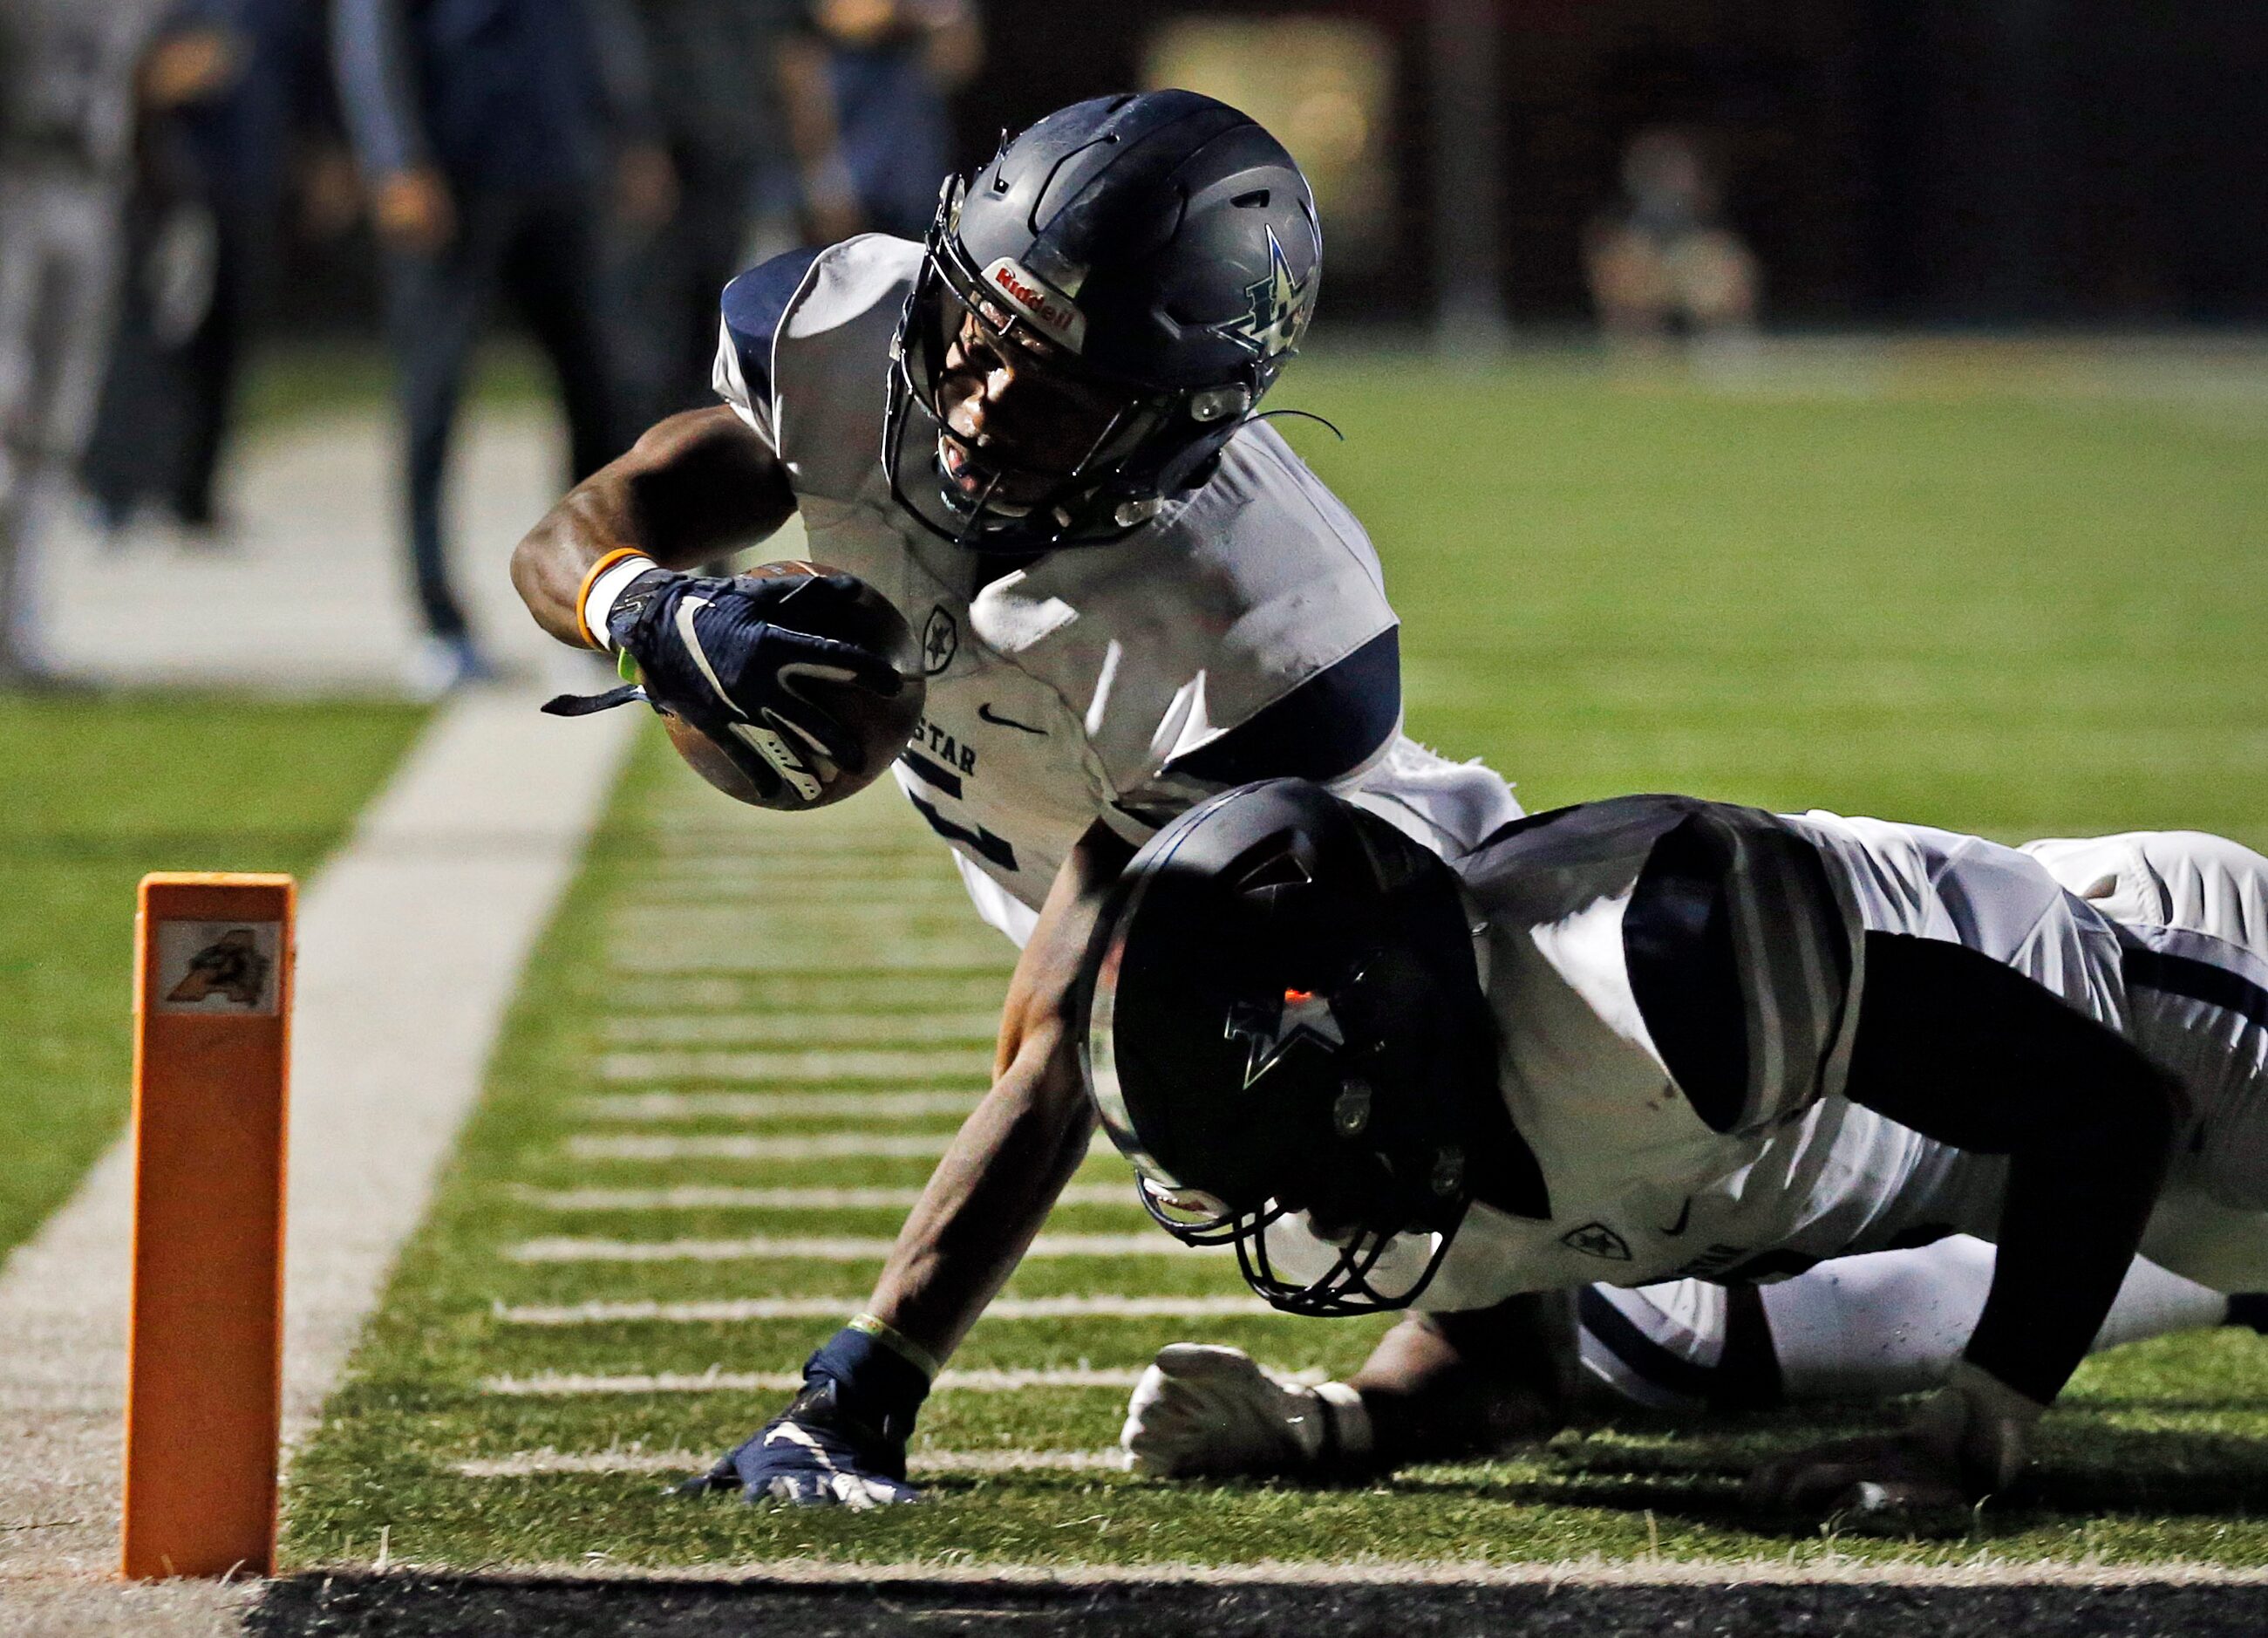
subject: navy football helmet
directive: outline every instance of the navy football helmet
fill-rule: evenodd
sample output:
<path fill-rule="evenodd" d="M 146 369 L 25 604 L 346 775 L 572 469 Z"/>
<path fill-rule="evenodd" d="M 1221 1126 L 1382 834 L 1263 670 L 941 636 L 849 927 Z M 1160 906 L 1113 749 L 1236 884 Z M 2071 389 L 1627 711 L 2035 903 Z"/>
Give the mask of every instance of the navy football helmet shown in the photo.
<path fill-rule="evenodd" d="M 1495 1043 L 1460 889 L 1448 867 L 1384 821 L 1304 780 L 1281 779 L 1240 787 L 1186 813 L 1142 848 L 1115 889 L 1084 971 L 1083 1066 L 1102 1126 L 1136 1169 L 1141 1201 L 1161 1225 L 1189 1244 L 1233 1243 L 1246 1282 L 1278 1310 L 1310 1316 L 1346 1315 L 1407 1307 L 1430 1283 L 1475 1198 L 1530 1215 L 1544 1214 L 1542 1178 L 1496 1088 Z M 1270 1242 L 1290 1217 L 1303 1215 L 1312 1234 L 1291 1254 Z M 1408 1236 L 1423 1258 L 1388 1252 Z M 1319 1240 L 1336 1251 L 1317 1273 Z"/>
<path fill-rule="evenodd" d="M 1293 159 L 1256 122 L 1220 102 L 1186 91 L 1093 99 L 1052 114 L 1010 142 L 970 178 L 948 178 L 894 346 L 882 460 L 897 502 L 935 533 L 976 551 L 1027 553 L 1118 540 L 1211 476 L 1222 446 L 1251 413 L 1297 348 L 1312 314 L 1320 282 L 1321 240 L 1311 190 Z M 1041 468 L 949 436 L 942 388 L 971 320 L 978 343 L 1043 373 L 1094 410 L 1096 434 L 1079 433 L 1081 452 Z"/>

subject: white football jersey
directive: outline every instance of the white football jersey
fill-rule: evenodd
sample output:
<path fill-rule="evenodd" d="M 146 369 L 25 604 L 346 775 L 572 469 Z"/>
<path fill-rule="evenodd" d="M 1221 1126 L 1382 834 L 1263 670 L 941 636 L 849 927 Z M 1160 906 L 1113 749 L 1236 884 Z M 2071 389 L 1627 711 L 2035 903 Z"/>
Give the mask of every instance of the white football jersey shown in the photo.
<path fill-rule="evenodd" d="M 2007 1163 L 1931 1140 L 1841 1095 L 1864 976 L 1864 933 L 1879 931 L 1952 941 L 2000 961 L 2130 1039 L 2184 1085 L 2191 1111 L 2146 1251 L 2166 1265 L 2212 1284 L 2268 1273 L 2268 962 L 2242 944 L 2186 929 L 2118 924 L 2080 894 L 2099 876 L 2105 903 L 2137 874 L 2103 845 L 2045 844 L 2043 858 L 1953 832 L 1817 812 L 1785 817 L 1675 797 L 1633 797 L 1564 810 L 1516 823 L 1456 864 L 1476 910 L 1487 994 L 1500 1030 L 1499 1083 L 1514 1125 L 1533 1153 L 1550 1200 L 1542 1220 L 1476 1203 L 1421 1307 L 1484 1307 L 1521 1291 L 1668 1280 L 1778 1279 L 1828 1258 L 1918 1243 L 1947 1233 L 1996 1234 Z M 1712 996 L 1680 911 L 1673 851 L 1725 887 L 1725 991 Z M 1378 1275 L 1383 1290 L 1423 1265 L 1426 1244 L 1395 1245 Z M 2221 874 L 2268 882 L 2268 865 L 2230 843 Z M 2136 838 L 2112 838 L 2138 860 Z"/>
<path fill-rule="evenodd" d="M 927 679 L 925 716 L 895 772 L 908 799 L 954 850 L 985 917 L 1020 940 L 1074 842 L 1099 818 L 1136 845 L 1198 799 L 1254 778 L 1295 774 L 1366 790 L 1403 826 L 1441 852 L 1460 852 L 1519 812 L 1502 780 L 1483 768 L 1450 765 L 1401 738 L 1397 632 L 1375 556 L 1359 523 L 1265 424 L 1251 423 L 1232 439 L 1211 481 L 1116 544 L 1062 550 L 985 582 L 986 559 L 934 535 L 895 501 L 880 461 L 891 343 L 924 253 L 916 243 L 873 234 L 763 264 L 726 289 L 717 390 L 781 456 L 816 561 L 855 573 L 888 596 L 919 637 Z M 924 466 L 906 481 L 934 482 Z"/>

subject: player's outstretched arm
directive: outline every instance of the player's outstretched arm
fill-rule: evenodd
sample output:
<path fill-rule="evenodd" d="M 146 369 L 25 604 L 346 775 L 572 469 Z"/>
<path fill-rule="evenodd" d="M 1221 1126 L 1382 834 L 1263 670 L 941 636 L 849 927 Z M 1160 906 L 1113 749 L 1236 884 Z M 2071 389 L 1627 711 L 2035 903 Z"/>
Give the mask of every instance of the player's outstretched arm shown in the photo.
<path fill-rule="evenodd" d="M 796 509 L 793 495 L 777 454 L 727 406 L 672 416 L 652 427 L 630 450 L 577 485 L 523 538 L 512 558 L 512 581 L 540 626 L 563 643 L 586 646 L 580 604 L 590 569 L 612 552 L 635 550 L 665 569 L 688 570 L 766 537 L 783 525 Z"/>
<path fill-rule="evenodd" d="M 1572 1387 L 1574 1341 L 1571 1303 L 1562 1293 L 1516 1297 L 1482 1311 L 1411 1315 L 1389 1331 L 1351 1380 L 1310 1385 L 1269 1371 L 1236 1348 L 1178 1343 L 1163 1349 L 1134 1390 L 1121 1440 L 1137 1472 L 1166 1478 L 1288 1475 L 1327 1481 L 1391 1471 L 1413 1463 L 1485 1454 L 1548 1437 L 1564 1422 Z"/>
<path fill-rule="evenodd" d="M 1954 943 L 1870 933 L 1848 1095 L 1924 1134 L 1966 1149 L 2009 1156 L 1994 1273 L 1982 1315 L 1949 1383 L 1902 1433 L 1834 1443 L 1764 1467 L 1750 1483 L 1752 1500 L 1828 1512 L 1956 1505 L 2006 1487 L 2026 1462 L 2030 1428 L 2088 1350 L 2132 1261 L 2166 1169 L 2180 1092 L 2132 1044 L 2000 963 Z"/>
<path fill-rule="evenodd" d="M 993 1088 L 956 1135 L 895 1243 L 875 1293 L 874 1313 L 939 1361 L 949 1355 L 1015 1267 L 1086 1154 L 1095 1122 L 1079 1068 L 1073 988 L 1108 893 L 1131 852 L 1099 822 L 1090 829 L 1060 871 L 1016 968 L 1004 1008 Z"/>
<path fill-rule="evenodd" d="M 1086 1154 L 1094 1121 L 1077 1065 L 1073 985 L 1105 898 L 1130 852 L 1100 823 L 1089 830 L 1059 874 L 1015 972 L 1003 1018 L 993 1087 L 955 1137 L 895 1242 L 869 1309 L 805 1362 L 805 1387 L 784 1412 L 724 1457 L 688 1491 L 739 1490 L 747 1500 L 861 1507 L 917 1497 L 904 1481 L 905 1443 L 932 1378 L 1008 1278 Z"/>

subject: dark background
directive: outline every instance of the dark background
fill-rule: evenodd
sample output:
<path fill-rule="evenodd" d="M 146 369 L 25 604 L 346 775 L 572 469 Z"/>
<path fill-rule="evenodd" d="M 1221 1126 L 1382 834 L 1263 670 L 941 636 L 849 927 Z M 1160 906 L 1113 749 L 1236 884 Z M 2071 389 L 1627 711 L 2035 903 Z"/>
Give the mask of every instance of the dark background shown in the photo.
<path fill-rule="evenodd" d="M 2268 0 L 1492 0 L 1498 22 L 1503 298 L 1515 326 L 1551 328 L 1588 321 L 1580 259 L 1582 225 L 1614 195 L 1622 144 L 1640 126 L 1670 121 L 1701 129 L 1720 161 L 1729 218 L 1761 257 L 1768 325 L 2142 328 L 2268 321 Z M 1385 144 L 1391 214 L 1382 255 L 1334 257 L 1328 300 L 1334 321 L 1416 324 L 1432 312 L 1433 127 L 1424 0 L 978 0 L 987 42 L 985 66 L 956 105 L 962 168 L 982 161 L 1006 130 L 1079 98 L 1139 85 L 1146 41 L 1175 17 L 1357 18 L 1394 43 L 1395 92 Z M 376 297 L 366 245 L 297 253 L 277 328 L 302 334 L 367 326 Z"/>
<path fill-rule="evenodd" d="M 1500 0 L 1506 296 L 1515 322 L 1584 318 L 1580 226 L 1613 189 L 1621 143 L 1634 128 L 1665 119 L 1712 131 L 1725 165 L 1729 211 L 1768 269 L 1767 314 L 1775 323 L 2142 324 L 2268 319 L 2268 4 L 2253 0 Z M 1144 40 L 1160 18 L 1181 13 L 1362 16 L 1402 42 L 1392 142 L 1399 231 L 1409 254 L 1359 279 L 1334 278 L 1335 314 L 1418 319 L 1430 295 L 1427 81 L 1422 0 L 1343 0 L 1332 5 L 1220 0 L 1202 8 L 1142 1 L 986 0 L 987 66 L 960 107 L 966 156 L 988 153 L 998 133 L 1079 97 L 1135 83 Z"/>

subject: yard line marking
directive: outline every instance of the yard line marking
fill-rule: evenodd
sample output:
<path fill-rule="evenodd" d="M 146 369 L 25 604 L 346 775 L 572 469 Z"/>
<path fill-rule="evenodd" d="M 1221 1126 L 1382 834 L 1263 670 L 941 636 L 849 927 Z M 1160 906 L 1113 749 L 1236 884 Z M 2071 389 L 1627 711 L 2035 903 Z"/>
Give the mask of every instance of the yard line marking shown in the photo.
<path fill-rule="evenodd" d="M 812 950 L 784 944 L 754 949 L 722 944 L 712 949 L 688 948 L 679 941 L 620 942 L 608 953 L 611 970 L 636 977 L 681 976 L 689 978 L 807 974 L 815 963 Z M 1002 940 L 983 941 L 962 940 L 902 943 L 867 954 L 868 970 L 911 972 L 995 970 L 1005 979 L 1012 968 Z"/>
<path fill-rule="evenodd" d="M 560 1326 L 628 1323 L 702 1324 L 846 1317 L 856 1313 L 864 1297 L 770 1297 L 668 1302 L 650 1300 L 557 1305 L 496 1305 L 492 1317 L 502 1324 Z M 1082 1318 L 1206 1318 L 1261 1317 L 1277 1312 L 1258 1298 L 1248 1296 L 1140 1297 L 1105 1295 L 995 1300 L 979 1321 Z"/>
<path fill-rule="evenodd" d="M 799 1260 L 822 1262 L 879 1261 L 888 1255 L 895 1239 L 882 1236 L 752 1236 L 734 1238 L 637 1241 L 562 1236 L 534 1239 L 509 1247 L 503 1255 L 510 1261 L 526 1264 L 649 1263 L 682 1261 Z M 1152 1257 L 1191 1251 L 1225 1252 L 1229 1247 L 1186 1247 L 1168 1235 L 1156 1232 L 1125 1234 L 1042 1234 L 1023 1254 L 1026 1258 Z"/>
<path fill-rule="evenodd" d="M 876 1044 L 896 1047 L 954 1044 L 989 1050 L 998 1035 L 1000 1015 L 998 1004 L 983 1010 L 954 1010 L 929 1013 L 814 1012 L 799 1008 L 739 1014 L 647 1014 L 610 1017 L 604 1025 L 605 1040 L 614 1045 L 659 1047 L 714 1046 L 749 1048 L 814 1044 L 833 1047 Z"/>
<path fill-rule="evenodd" d="M 917 1203 L 922 1191 L 917 1187 L 767 1187 L 715 1185 L 682 1185 L 656 1189 L 593 1188 L 548 1191 L 513 1185 L 512 1198 L 535 1209 L 562 1213 L 628 1213 L 718 1210 L 814 1211 L 870 1209 L 908 1210 Z M 1058 1195 L 1058 1206 L 1132 1206 L 1137 1203 L 1129 1186 L 1075 1184 Z"/>
<path fill-rule="evenodd" d="M 567 1138 L 563 1147 L 570 1157 L 579 1161 L 666 1162 L 701 1159 L 786 1162 L 842 1158 L 936 1158 L 943 1155 L 952 1134 L 887 1134 L 841 1133 L 784 1136 L 712 1135 L 702 1136 L 578 1135 Z"/>
<path fill-rule="evenodd" d="M 732 936 L 746 927 L 758 926 L 789 934 L 806 926 L 856 926 L 861 937 L 881 939 L 899 929 L 941 933 L 972 931 L 969 906 L 956 885 L 950 892 L 909 889 L 897 883 L 850 879 L 757 887 L 727 881 L 647 883 L 637 897 L 618 901 L 608 913 L 608 928 L 615 933 L 665 932 L 682 919 L 705 937 Z"/>
<path fill-rule="evenodd" d="M 999 1007 L 1010 970 L 997 959 L 948 970 L 922 971 L 837 969 L 816 974 L 806 966 L 748 977 L 685 976 L 622 979 L 612 988 L 608 1000 L 622 1011 L 642 1013 L 750 1011 L 770 1008 L 838 1007 L 871 1005 L 877 1015 L 896 1012 L 909 1015 L 955 1006 Z"/>
<path fill-rule="evenodd" d="M 703 1372 L 604 1375 L 544 1373 L 528 1376 L 500 1376 L 486 1378 L 479 1384 L 482 1393 L 509 1397 L 563 1397 L 719 1392 L 785 1392 L 799 1391 L 806 1383 L 801 1372 L 733 1372 L 713 1369 Z M 1132 1389 L 1143 1376 L 1145 1367 L 947 1369 L 932 1384 L 932 1392 L 1014 1393 L 1040 1389 Z M 1278 1371 L 1278 1376 L 1311 1384 L 1327 1380 L 1327 1373 L 1317 1368 L 1297 1372 Z"/>
<path fill-rule="evenodd" d="M 703 1159 L 780 1162 L 841 1158 L 939 1158 L 952 1140 L 953 1133 L 884 1134 L 844 1133 L 813 1134 L 706 1134 L 685 1136 L 578 1134 L 566 1139 L 563 1148 L 571 1159 L 629 1162 L 671 1162 Z M 1089 1156 L 1116 1153 L 1099 1133 L 1090 1139 Z"/>
<path fill-rule="evenodd" d="M 857 1078 L 921 1080 L 948 1075 L 989 1076 L 992 1064 L 990 1042 L 960 1048 L 835 1050 L 608 1051 L 599 1058 L 599 1078 L 611 1083 L 697 1081 L 710 1082 L 828 1081 Z"/>
<path fill-rule="evenodd" d="M 630 1122 L 685 1120 L 711 1118 L 748 1119 L 799 1117 L 834 1117 L 865 1120 L 969 1113 L 982 1096 L 976 1092 L 879 1092 L 837 1090 L 825 1092 L 770 1094 L 729 1093 L 652 1093 L 586 1097 L 578 1101 L 578 1112 L 594 1120 Z"/>
<path fill-rule="evenodd" d="M 454 1472 L 465 1478 L 487 1479 L 566 1475 L 643 1475 L 679 1472 L 692 1476 L 713 1467 L 714 1457 L 686 1451 L 648 1451 L 635 1450 L 568 1454 L 547 1450 L 500 1457 L 461 1461 L 452 1465 Z M 913 1474 L 995 1473 L 1022 1472 L 1125 1472 L 1128 1457 L 1116 1448 L 1095 1450 L 909 1451 L 908 1465 Z"/>

